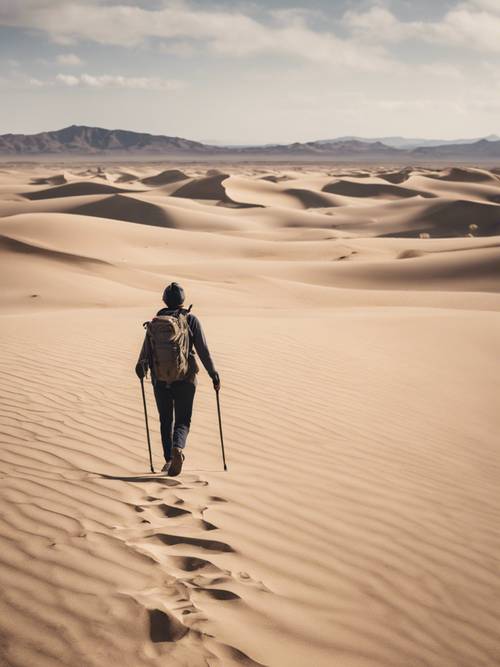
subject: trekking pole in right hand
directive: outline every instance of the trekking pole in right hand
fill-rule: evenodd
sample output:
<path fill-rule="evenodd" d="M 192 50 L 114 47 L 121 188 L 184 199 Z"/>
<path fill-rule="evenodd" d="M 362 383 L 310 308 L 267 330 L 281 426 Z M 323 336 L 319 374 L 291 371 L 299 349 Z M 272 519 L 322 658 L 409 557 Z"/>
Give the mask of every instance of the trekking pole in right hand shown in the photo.
<path fill-rule="evenodd" d="M 150 468 L 152 473 L 155 473 L 153 465 L 152 456 L 150 437 L 148 421 L 146 400 L 144 386 L 144 379 L 142 376 L 140 379 L 142 394 L 143 403 L 145 420 L 147 439 L 148 448 L 149 454 Z"/>
<path fill-rule="evenodd" d="M 221 442 L 222 456 L 223 460 L 224 470 L 227 471 L 227 467 L 225 457 L 223 437 L 221 417 L 220 404 L 219 398 L 220 382 L 218 375 L 217 376 L 217 380 L 214 379 L 214 387 L 216 394 L 217 405 L 218 415 L 219 429 Z"/>

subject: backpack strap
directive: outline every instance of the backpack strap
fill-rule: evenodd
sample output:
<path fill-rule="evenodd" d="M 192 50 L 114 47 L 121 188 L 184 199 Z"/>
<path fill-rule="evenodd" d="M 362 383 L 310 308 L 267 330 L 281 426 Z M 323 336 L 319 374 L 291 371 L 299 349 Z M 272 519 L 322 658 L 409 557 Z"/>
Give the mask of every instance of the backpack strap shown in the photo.
<path fill-rule="evenodd" d="M 188 323 L 189 336 L 190 350 L 190 354 L 193 350 L 194 344 L 194 334 L 189 324 L 189 320 L 187 320 Z M 178 310 L 178 314 L 182 313 L 184 310 L 187 319 L 187 315 L 189 315 L 191 310 L 193 306 L 193 304 L 191 304 L 187 309 L 183 308 L 179 308 Z"/>
<path fill-rule="evenodd" d="M 149 334 L 149 328 L 151 324 L 151 321 L 147 321 L 143 323 L 143 327 L 146 331 L 145 340 L 146 351 L 152 384 L 155 385 L 156 383 L 156 379 L 153 360 L 153 353 L 151 345 L 151 342 Z"/>
<path fill-rule="evenodd" d="M 186 315 L 189 314 L 193 306 L 193 304 L 191 304 L 188 308 L 180 307 L 177 309 L 177 313 L 179 314 L 184 312 Z"/>

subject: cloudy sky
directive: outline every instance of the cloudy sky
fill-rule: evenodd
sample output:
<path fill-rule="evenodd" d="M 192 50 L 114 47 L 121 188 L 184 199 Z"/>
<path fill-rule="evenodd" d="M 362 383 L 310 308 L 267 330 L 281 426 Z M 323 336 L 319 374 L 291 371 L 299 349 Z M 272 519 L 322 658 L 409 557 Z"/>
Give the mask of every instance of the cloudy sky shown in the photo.
<path fill-rule="evenodd" d="M 500 0 L 240 0 L 0 0 L 0 133 L 41 131 L 60 128 L 74 123 L 175 135 L 205 141 L 245 143 L 304 141 L 350 134 L 365 136 L 399 135 L 447 139 L 500 133 Z"/>

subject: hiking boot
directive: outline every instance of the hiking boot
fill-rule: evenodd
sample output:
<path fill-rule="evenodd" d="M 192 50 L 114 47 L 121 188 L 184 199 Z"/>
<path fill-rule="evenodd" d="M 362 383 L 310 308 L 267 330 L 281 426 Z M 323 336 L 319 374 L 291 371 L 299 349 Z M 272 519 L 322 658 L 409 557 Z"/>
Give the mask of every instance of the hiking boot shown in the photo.
<path fill-rule="evenodd" d="M 168 474 L 172 461 L 173 460 L 167 460 L 161 470 L 162 473 L 164 473 Z"/>
<path fill-rule="evenodd" d="M 185 457 L 183 452 L 181 448 L 175 447 L 173 449 L 173 456 L 170 467 L 168 473 L 169 476 L 176 476 L 180 474 Z"/>

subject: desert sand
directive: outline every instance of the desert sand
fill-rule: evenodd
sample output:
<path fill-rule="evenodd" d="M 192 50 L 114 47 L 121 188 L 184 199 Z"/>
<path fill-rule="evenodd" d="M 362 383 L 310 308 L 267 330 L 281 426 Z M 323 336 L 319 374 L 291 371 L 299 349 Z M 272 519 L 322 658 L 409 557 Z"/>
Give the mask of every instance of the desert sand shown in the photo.
<path fill-rule="evenodd" d="M 500 373 L 500 172 L 475 168 L 353 168 L 308 166 L 111 164 L 104 168 L 52 164 L 0 165 L 1 370 L 0 664 L 15 667 L 147 667 L 265 665 L 271 667 L 493 667 L 500 664 Z M 142 323 L 157 311 L 165 284 L 180 281 L 202 323 L 222 380 L 221 400 L 228 471 L 222 469 L 215 398 L 209 377 L 201 372 L 184 470 L 179 479 L 149 475 L 140 386 L 133 369 L 143 336 Z M 146 386 L 156 469 L 162 466 L 160 439 L 151 387 Z"/>

